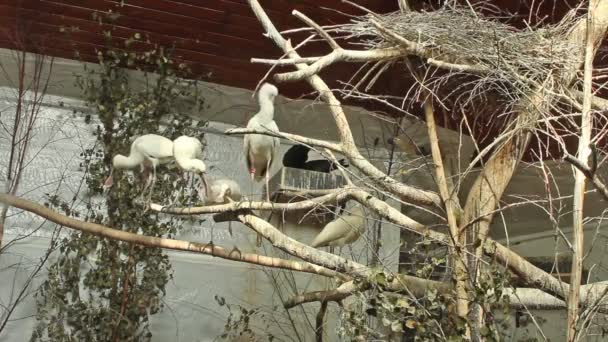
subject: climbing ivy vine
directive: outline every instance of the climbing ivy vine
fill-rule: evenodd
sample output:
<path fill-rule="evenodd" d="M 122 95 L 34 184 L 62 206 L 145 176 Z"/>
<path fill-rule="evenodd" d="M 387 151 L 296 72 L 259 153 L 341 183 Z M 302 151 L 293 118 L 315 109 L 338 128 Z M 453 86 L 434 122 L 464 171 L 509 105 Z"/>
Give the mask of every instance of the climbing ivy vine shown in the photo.
<path fill-rule="evenodd" d="M 198 122 L 184 116 L 184 112 L 204 110 L 204 102 L 197 89 L 197 81 L 189 80 L 190 71 L 185 64 L 174 62 L 171 57 L 173 49 L 151 44 L 147 37 L 137 34 L 121 42 L 112 36 L 113 29 L 104 32 L 108 42 L 105 49 L 97 51 L 98 64 L 85 67 L 76 82 L 88 107 L 87 113 L 74 113 L 85 116 L 85 121 L 95 126 L 95 144 L 81 154 L 87 189 L 86 210 L 70 211 L 63 200 L 57 196 L 48 199 L 47 205 L 68 215 L 137 234 L 173 237 L 184 222 L 182 218 L 164 216 L 144 209 L 138 199 L 144 182 L 138 179 L 139 171 L 114 170 L 114 186 L 105 194 L 103 190 L 104 180 L 109 174 L 112 157 L 118 153 L 128 155 L 131 142 L 139 135 L 154 133 L 173 139 L 181 135 L 189 135 L 204 140 L 201 128 L 206 122 Z M 160 248 L 149 248 L 75 232 L 64 238 L 56 262 L 50 266 L 48 277 L 37 293 L 37 325 L 30 340 L 75 341 L 122 341 L 131 340 L 146 341 L 151 339 L 149 317 L 162 310 L 166 286 L 172 276 L 170 259 Z M 187 183 L 178 169 L 171 165 L 157 168 L 157 180 L 151 200 L 162 204 L 170 201 Z M 103 15 L 96 13 L 96 19 L 112 20 L 117 14 L 110 11 Z M 124 68 L 137 69 L 137 77 Z M 182 196 L 181 201 L 192 200 Z"/>

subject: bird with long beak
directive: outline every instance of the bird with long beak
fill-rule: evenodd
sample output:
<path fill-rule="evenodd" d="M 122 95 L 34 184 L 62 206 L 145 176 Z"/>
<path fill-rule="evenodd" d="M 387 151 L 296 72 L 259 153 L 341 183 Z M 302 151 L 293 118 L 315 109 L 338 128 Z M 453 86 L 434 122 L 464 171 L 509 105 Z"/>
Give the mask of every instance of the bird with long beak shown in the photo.
<path fill-rule="evenodd" d="M 223 204 L 235 201 L 239 201 L 242 197 L 240 187 L 236 182 L 230 179 L 218 179 L 207 182 L 204 178 L 203 180 L 202 189 L 199 189 L 199 197 L 203 199 L 204 205 Z M 232 235 L 232 229 L 231 220 L 228 223 L 228 229 L 231 237 Z"/>
<path fill-rule="evenodd" d="M 217 179 L 207 182 L 206 180 L 203 184 L 203 189 L 204 193 L 199 192 L 200 197 L 204 198 L 203 202 L 207 205 L 214 204 L 223 204 L 235 201 L 239 201 L 242 197 L 240 187 L 236 182 L 230 179 Z"/>
<path fill-rule="evenodd" d="M 173 141 L 173 156 L 179 168 L 185 172 L 190 174 L 190 186 L 192 189 L 193 178 L 192 173 L 196 174 L 200 177 L 202 182 L 205 183 L 206 164 L 202 161 L 203 157 L 203 146 L 199 139 L 187 136 L 181 136 Z"/>
<path fill-rule="evenodd" d="M 266 184 L 267 200 L 270 200 L 268 187 L 270 170 L 276 157 L 280 142 L 279 138 L 258 134 L 247 134 L 244 138 L 244 151 L 246 158 L 247 166 L 252 180 L 259 181 L 265 178 Z M 250 119 L 247 125 L 247 129 L 265 130 L 278 133 L 279 129 L 274 119 L 274 100 L 278 94 L 278 89 L 274 86 L 268 83 L 264 83 L 261 87 L 258 93 L 258 99 L 260 107 L 260 111 Z"/>
<path fill-rule="evenodd" d="M 266 199 L 270 202 L 269 176 L 270 170 L 276 157 L 280 142 L 278 138 L 265 135 L 255 134 L 247 134 L 244 138 L 244 151 L 248 170 L 251 176 L 252 180 L 259 181 L 265 178 L 266 188 Z M 249 121 L 246 129 L 265 130 L 277 133 L 279 132 L 278 126 L 274 120 L 274 101 L 278 94 L 278 89 L 273 85 L 265 82 L 260 88 L 258 93 L 259 111 Z M 258 233 L 256 241 L 256 246 L 261 246 L 262 238 Z"/>
<path fill-rule="evenodd" d="M 125 156 L 120 154 L 115 155 L 112 162 L 112 166 L 109 177 L 104 181 L 104 191 L 107 191 L 113 184 L 113 173 L 114 169 L 132 169 L 139 167 L 145 180 L 145 184 L 142 190 L 142 198 L 145 191 L 149 188 L 151 193 L 156 180 L 156 169 L 159 165 L 168 163 L 173 160 L 173 142 L 169 139 L 159 135 L 153 134 L 146 134 L 135 139 L 131 145 L 129 156 Z"/>

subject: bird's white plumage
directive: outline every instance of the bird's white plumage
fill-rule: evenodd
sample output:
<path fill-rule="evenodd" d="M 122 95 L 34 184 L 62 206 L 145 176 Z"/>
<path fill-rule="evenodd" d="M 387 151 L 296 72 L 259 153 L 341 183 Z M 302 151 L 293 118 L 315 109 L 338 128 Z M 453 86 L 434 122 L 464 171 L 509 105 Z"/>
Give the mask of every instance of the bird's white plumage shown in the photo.
<path fill-rule="evenodd" d="M 205 204 L 218 204 L 227 203 L 230 201 L 238 201 L 242 198 L 240 187 L 235 181 L 228 179 L 218 179 L 210 182 L 206 184 L 205 199 Z"/>
<path fill-rule="evenodd" d="M 327 224 L 319 234 L 315 238 L 311 244 L 312 247 L 336 246 L 340 247 L 351 243 L 355 241 L 365 232 L 366 226 L 366 220 L 364 210 L 359 206 L 357 206 L 352 209 L 350 213 L 345 213 L 339 217 Z"/>
<path fill-rule="evenodd" d="M 254 134 L 247 134 L 244 138 L 244 151 L 248 168 L 253 177 L 258 181 L 265 177 L 276 158 L 277 151 L 281 141 L 277 138 L 264 135 Z M 266 130 L 278 133 L 279 129 L 274 119 L 274 100 L 278 93 L 278 89 L 274 86 L 268 83 L 264 83 L 261 87 L 258 94 L 258 99 L 260 106 L 259 112 L 250 119 L 247 125 L 247 129 Z"/>
<path fill-rule="evenodd" d="M 118 154 L 113 158 L 112 165 L 112 169 L 110 175 L 106 180 L 103 187 L 107 190 L 113 185 L 113 169 L 132 169 L 138 166 L 140 167 L 146 180 L 145 184 L 142 191 L 142 196 L 146 189 L 155 183 L 156 177 L 156 166 L 167 163 L 173 160 L 173 142 L 169 139 L 159 135 L 153 134 L 146 134 L 135 139 L 131 145 L 129 157 Z M 149 173 L 151 168 L 154 173 Z"/>
<path fill-rule="evenodd" d="M 173 142 L 169 139 L 159 135 L 153 134 L 148 134 L 136 138 L 131 145 L 130 153 L 128 157 L 118 154 L 113 159 L 113 167 L 119 169 L 132 169 L 138 166 L 143 166 L 144 162 L 149 162 L 155 167 L 161 164 L 169 163 L 172 159 L 173 153 Z"/>
<path fill-rule="evenodd" d="M 191 172 L 202 173 L 206 172 L 206 166 L 202 160 L 203 156 L 202 144 L 198 139 L 187 136 L 181 136 L 173 141 L 173 148 L 172 153 L 180 169 Z"/>

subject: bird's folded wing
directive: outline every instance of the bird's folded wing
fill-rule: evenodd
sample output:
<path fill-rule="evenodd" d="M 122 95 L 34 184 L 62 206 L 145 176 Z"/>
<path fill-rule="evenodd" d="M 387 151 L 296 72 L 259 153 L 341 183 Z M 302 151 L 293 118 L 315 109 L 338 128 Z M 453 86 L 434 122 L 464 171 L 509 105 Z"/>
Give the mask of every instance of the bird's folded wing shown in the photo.
<path fill-rule="evenodd" d="M 349 233 L 352 228 L 350 222 L 349 223 L 351 217 L 345 217 L 331 222 L 325 226 L 321 232 L 316 236 L 312 244 L 315 245 L 323 245 L 343 237 Z"/>

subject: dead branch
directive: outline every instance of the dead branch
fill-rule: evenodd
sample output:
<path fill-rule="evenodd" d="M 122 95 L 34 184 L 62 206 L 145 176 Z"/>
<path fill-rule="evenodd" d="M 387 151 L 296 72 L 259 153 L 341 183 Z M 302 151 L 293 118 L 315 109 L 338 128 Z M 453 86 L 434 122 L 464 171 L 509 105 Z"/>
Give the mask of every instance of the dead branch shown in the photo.
<path fill-rule="evenodd" d="M 335 152 L 341 153 L 342 149 L 339 144 L 332 143 L 327 141 L 309 138 L 298 135 L 288 133 L 280 132 L 276 133 L 268 130 L 256 130 L 241 128 L 233 128 L 225 131 L 224 134 L 229 135 L 252 134 L 258 134 L 271 136 L 285 139 L 303 144 L 312 146 L 316 146 L 329 149 Z"/>
<path fill-rule="evenodd" d="M 324 81 L 317 75 L 314 74 L 306 79 L 313 88 L 318 91 L 322 100 L 327 103 L 336 123 L 342 148 L 342 152 L 349 160 L 353 166 L 357 168 L 364 174 L 369 177 L 378 185 L 406 201 L 419 204 L 442 206 L 440 197 L 435 193 L 414 188 L 401 183 L 390 177 L 378 169 L 362 156 L 357 149 L 347 120 L 340 102 L 337 99 Z M 282 37 L 269 18 L 257 0 L 249 0 L 250 6 L 263 27 L 268 37 L 291 58 L 295 59 L 300 58 L 299 54 L 292 48 L 290 43 Z M 294 66 L 301 70 L 308 68 L 307 64 L 299 63 Z"/>
<path fill-rule="evenodd" d="M 330 202 L 342 202 L 348 200 L 351 196 L 351 194 L 356 188 L 345 187 L 345 188 L 336 189 L 329 193 L 322 196 L 291 203 L 280 203 L 253 201 L 247 201 L 233 202 L 224 204 L 196 207 L 198 206 L 180 208 L 164 207 L 159 204 L 152 203 L 149 209 L 160 212 L 176 215 L 192 215 L 209 214 L 247 210 L 282 211 L 309 210 Z"/>
<path fill-rule="evenodd" d="M 376 20 L 370 18 L 370 23 L 382 34 L 400 43 L 401 46 L 405 46 L 414 51 L 416 56 L 426 58 L 427 63 L 438 68 L 446 69 L 452 71 L 469 72 L 469 73 L 482 75 L 491 72 L 486 67 L 469 64 L 457 64 L 442 60 L 432 57 L 435 55 L 418 44 L 413 42 L 405 38 L 390 30 Z"/>
<path fill-rule="evenodd" d="M 268 241 L 275 247 L 289 254 L 297 257 L 303 260 L 317 265 L 321 265 L 325 268 L 349 275 L 353 276 L 366 277 L 371 274 L 371 270 L 364 265 L 321 250 L 316 249 L 300 242 L 284 234 L 271 224 L 255 215 L 251 211 L 232 212 L 233 220 L 239 221 L 249 227 Z"/>
<path fill-rule="evenodd" d="M 225 259 L 249 263 L 264 266 L 322 275 L 328 277 L 347 278 L 337 272 L 311 263 L 294 261 L 260 255 L 248 253 L 241 253 L 235 250 L 231 251 L 225 248 L 211 244 L 205 244 L 187 241 L 140 235 L 119 230 L 98 224 L 76 220 L 33 202 L 16 197 L 8 194 L 0 193 L 0 201 L 4 204 L 25 210 L 45 218 L 60 225 L 99 236 L 115 240 L 133 243 L 138 245 L 185 251 L 209 255 Z"/>
<path fill-rule="evenodd" d="M 451 192 L 449 188 L 445 171 L 437 133 L 437 127 L 435 121 L 435 114 L 433 108 L 431 94 L 427 91 L 423 102 L 427 129 L 431 145 L 431 152 L 435 169 L 436 182 L 445 206 L 452 246 L 451 253 L 454 257 L 454 268 L 453 277 L 456 284 L 457 310 L 457 314 L 466 321 L 467 316 L 469 312 L 469 296 L 467 291 L 467 287 L 469 276 L 467 270 L 466 254 L 463 248 L 464 245 L 459 233 L 457 218 L 461 216 L 461 209 L 455 192 Z M 467 326 L 466 336 L 470 336 L 470 331 Z M 411 72 L 415 71 L 408 61 Z"/>
<path fill-rule="evenodd" d="M 510 308 L 526 308 L 529 310 L 549 310 L 566 309 L 566 302 L 542 291 L 534 288 L 505 288 L 503 295 L 509 298 Z M 349 281 L 334 289 L 323 291 L 317 291 L 299 294 L 287 300 L 284 304 L 285 309 L 290 309 L 296 306 L 308 303 L 327 301 L 341 301 L 358 292 L 369 290 L 369 286 L 364 283 L 358 283 L 356 286 L 353 281 Z M 580 294 L 582 299 L 582 307 L 597 306 L 601 306 L 600 311 L 606 313 L 608 310 L 604 306 L 608 305 L 608 299 L 602 296 L 608 287 L 605 282 L 582 285 Z M 433 282 L 432 286 L 441 292 L 450 290 L 450 286 L 446 283 Z M 424 289 L 414 287 L 409 293 L 417 298 L 422 298 L 425 294 Z M 392 282 L 388 290 L 395 292 L 406 292 L 405 286 L 398 286 L 397 282 Z"/>
<path fill-rule="evenodd" d="M 94 223 L 84 222 L 70 218 L 38 204 L 11 195 L 0 193 L 0 202 L 12 206 L 31 212 L 60 225 L 88 233 L 116 240 L 128 242 L 146 246 L 178 250 L 210 255 L 230 260 L 321 275 L 329 277 L 336 277 L 345 281 L 349 281 L 348 277 L 333 270 L 307 262 L 299 262 L 247 253 L 240 253 L 236 250 L 230 251 L 219 246 L 186 241 L 139 235 L 118 230 Z M 488 256 L 495 255 L 502 259 L 509 260 L 517 260 L 509 266 L 517 265 L 516 269 L 510 268 L 517 274 L 527 275 L 531 285 L 536 285 L 542 290 L 562 298 L 568 289 L 568 285 L 563 289 L 559 280 L 549 275 L 555 281 L 551 284 L 546 284 L 544 276 L 545 272 L 532 265 L 502 245 L 492 241 L 496 251 L 486 250 Z M 443 291 L 449 291 L 450 285 L 404 275 L 395 275 L 395 279 L 390 283 L 388 289 L 397 292 L 404 291 L 416 296 L 423 296 L 428 287 L 433 287 Z M 288 246 L 291 239 L 282 235 L 282 233 L 265 221 L 250 214 L 239 214 L 237 219 L 270 234 L 269 240 L 284 239 L 278 245 L 282 247 Z M 344 263 L 345 259 L 330 254 L 329 264 L 333 265 L 342 270 L 358 275 L 366 275 L 367 267 L 354 262 Z M 585 285 L 582 291 L 581 298 L 595 298 L 595 294 L 603 291 L 608 285 L 602 283 Z M 299 249 L 314 254 L 320 254 L 321 259 L 325 253 L 308 247 Z M 318 261 L 318 257 L 307 256 L 306 258 Z"/>
<path fill-rule="evenodd" d="M 287 300 L 284 304 L 285 309 L 289 309 L 302 304 L 319 301 L 340 301 L 358 292 L 369 290 L 372 285 L 368 282 L 363 280 L 357 282 L 351 281 L 344 283 L 335 289 L 324 291 L 318 291 L 299 294 Z M 436 281 L 423 279 L 403 274 L 396 274 L 394 279 L 386 285 L 385 290 L 398 293 L 405 293 L 416 298 L 421 298 L 426 295 L 428 290 L 435 289 L 441 293 L 445 293 L 451 290 L 451 286 L 447 283 Z"/>
<path fill-rule="evenodd" d="M 596 95 L 592 95 L 591 103 L 593 108 L 597 110 L 601 110 L 603 111 L 608 110 L 608 99 L 605 99 Z M 584 96 L 582 91 L 574 90 L 570 92 L 573 97 L 577 100 L 582 101 Z"/>
<path fill-rule="evenodd" d="M 340 301 L 359 291 L 365 290 L 366 289 L 363 283 L 356 284 L 352 281 L 349 281 L 334 289 L 323 291 L 317 291 L 304 293 L 293 296 L 284 302 L 284 308 L 289 309 L 301 304 L 313 302 L 317 302 Z"/>
<path fill-rule="evenodd" d="M 598 175 L 586 165 L 583 164 L 579 159 L 574 156 L 570 154 L 566 153 L 564 156 L 564 160 L 572 164 L 576 168 L 582 172 L 594 185 L 599 192 L 604 198 L 604 199 L 608 200 L 608 189 L 601 179 L 600 180 Z"/>
<path fill-rule="evenodd" d="M 493 217 L 494 210 L 498 207 L 499 201 L 510 181 L 512 176 L 532 135 L 528 128 L 548 105 L 553 97 L 545 91 L 546 84 L 556 82 L 549 80 L 554 76 L 547 76 L 546 81 L 529 95 L 529 105 L 520 104 L 521 110 L 515 122 L 517 134 L 512 135 L 491 158 L 475 181 L 468 195 L 464 210 L 464 217 L 461 227 L 466 227 L 475 219 L 475 225 L 477 232 L 475 244 L 479 246 L 476 251 L 476 257 L 480 258 L 483 253 L 488 254 L 486 250 L 487 246 L 484 242 L 488 237 L 489 230 Z M 569 286 L 527 262 L 522 258 L 505 247 L 495 244 L 494 252 L 498 260 L 505 263 L 509 269 L 523 278 L 532 286 L 536 286 L 560 298 L 565 298 L 568 291 Z M 593 45 L 596 49 L 602 40 L 608 27 L 608 0 L 600 0 L 598 11 L 602 17 L 598 22 L 602 22 L 601 29 L 594 31 Z M 565 40 L 576 46 L 580 46 L 581 37 L 585 32 L 585 20 L 580 19 L 569 33 Z M 559 80 L 560 83 L 569 85 L 577 70 L 583 62 L 582 58 L 576 58 Z"/>
<path fill-rule="evenodd" d="M 568 300 L 567 339 L 570 342 L 576 341 L 579 313 L 580 291 L 583 265 L 584 243 L 584 235 L 583 224 L 584 216 L 583 212 L 587 177 L 584 172 L 577 168 L 575 174 L 573 213 L 573 250 L 570 289 Z M 586 40 L 584 58 L 584 73 L 583 94 L 582 115 L 578 148 L 578 160 L 583 166 L 588 168 L 588 160 L 591 150 L 589 146 L 591 141 L 591 133 L 593 122 L 591 114 L 592 86 L 592 74 L 594 54 L 594 21 L 593 19 L 597 4 L 597 1 L 591 0 L 589 4 L 587 15 L 586 32 Z"/>
<path fill-rule="evenodd" d="M 350 50 L 341 48 L 339 44 L 319 25 L 299 11 L 295 10 L 291 13 L 312 28 L 329 44 L 333 51 L 324 56 L 316 57 L 275 60 L 257 59 L 255 58 L 250 61 L 280 65 L 286 65 L 300 63 L 308 63 L 312 62 L 312 64 L 297 71 L 278 74 L 274 76 L 275 80 L 279 82 L 291 82 L 305 79 L 313 75 L 317 74 L 325 68 L 335 63 L 342 62 L 361 62 L 380 61 L 387 62 L 395 58 L 404 57 L 410 55 L 415 55 L 426 59 L 427 63 L 438 68 L 468 72 L 476 74 L 486 74 L 491 71 L 486 67 L 469 64 L 457 64 L 441 59 L 438 55 L 424 45 L 407 39 L 387 29 L 376 20 L 370 18 L 370 23 L 377 28 L 379 32 L 390 37 L 399 43 L 397 47 L 370 49 L 366 50 Z"/>
<path fill-rule="evenodd" d="M 337 62 L 358 62 L 379 61 L 377 60 L 387 61 L 394 58 L 398 58 L 404 54 L 404 50 L 397 48 L 391 48 L 372 50 L 365 50 L 361 51 L 357 50 L 347 50 L 339 48 L 334 50 L 330 53 L 320 58 L 311 65 L 297 71 L 290 72 L 274 75 L 274 79 L 278 82 L 293 82 L 305 79 L 317 74 L 325 68 Z"/>

